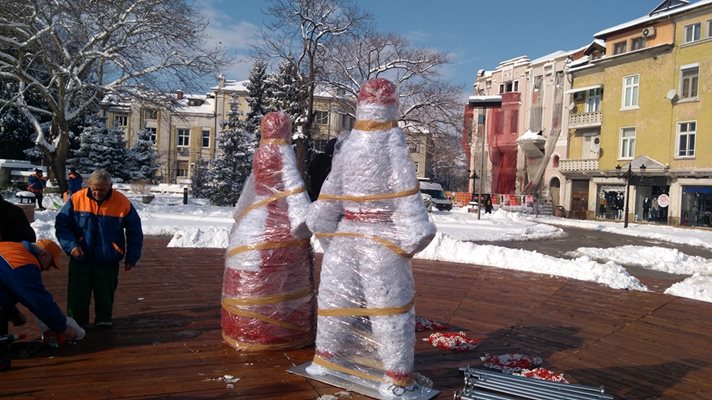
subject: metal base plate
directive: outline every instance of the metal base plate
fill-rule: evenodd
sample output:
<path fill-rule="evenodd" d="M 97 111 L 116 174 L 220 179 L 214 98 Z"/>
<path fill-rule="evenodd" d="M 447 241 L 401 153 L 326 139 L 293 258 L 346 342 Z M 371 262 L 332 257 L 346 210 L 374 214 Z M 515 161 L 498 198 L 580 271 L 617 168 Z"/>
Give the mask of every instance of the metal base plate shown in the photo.
<path fill-rule="evenodd" d="M 334 374 L 320 375 L 311 375 L 305 370 L 312 362 L 307 362 L 288 369 L 288 372 L 344 389 L 377 399 L 384 400 L 393 400 L 390 398 L 383 397 L 373 385 L 369 385 L 367 381 L 350 375 L 338 373 L 338 375 Z M 421 394 L 414 400 L 428 400 L 438 395 L 440 391 L 430 388 L 423 388 Z"/>

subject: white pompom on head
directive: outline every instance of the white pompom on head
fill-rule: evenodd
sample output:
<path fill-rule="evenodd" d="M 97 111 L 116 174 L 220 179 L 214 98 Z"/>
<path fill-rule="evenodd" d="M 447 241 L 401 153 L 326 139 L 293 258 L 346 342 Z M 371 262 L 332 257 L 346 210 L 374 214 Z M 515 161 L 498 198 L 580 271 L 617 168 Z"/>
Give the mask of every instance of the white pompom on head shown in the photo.
<path fill-rule="evenodd" d="M 395 121 L 398 116 L 398 98 L 396 85 L 386 79 L 380 78 L 376 78 L 367 81 L 362 84 L 358 95 L 358 100 L 356 112 L 356 119 L 364 121 L 377 121 L 381 122 L 388 121 Z"/>

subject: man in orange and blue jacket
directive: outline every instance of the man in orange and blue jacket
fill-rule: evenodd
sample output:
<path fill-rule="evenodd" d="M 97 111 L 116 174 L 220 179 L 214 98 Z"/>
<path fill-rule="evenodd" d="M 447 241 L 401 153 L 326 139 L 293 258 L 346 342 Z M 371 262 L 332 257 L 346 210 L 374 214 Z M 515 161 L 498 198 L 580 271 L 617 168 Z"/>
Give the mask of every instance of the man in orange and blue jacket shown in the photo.
<path fill-rule="evenodd" d="M 14 325 L 23 325 L 26 321 L 25 316 L 17 309 L 16 304 L 21 303 L 51 330 L 57 334 L 62 334 L 70 340 L 78 340 L 84 338 L 84 331 L 64 315 L 42 283 L 41 272 L 53 267 L 58 268 L 62 251 L 56 243 L 47 239 L 40 239 L 37 243 L 0 241 L 0 337 L 6 338 L 0 345 L 0 371 L 9 368 L 10 362 L 7 356 L 7 345 L 8 323 L 12 321 Z"/>
<path fill-rule="evenodd" d="M 89 308 L 93 292 L 95 310 L 94 327 L 111 327 L 115 292 L 118 285 L 119 262 L 123 259 L 125 272 L 131 270 L 140 258 L 142 248 L 143 236 L 140 217 L 128 198 L 118 191 L 113 191 L 111 177 L 105 170 L 96 170 L 89 179 L 87 187 L 73 194 L 57 215 L 55 223 L 56 235 L 64 251 L 71 256 L 68 279 L 68 315 L 73 317 L 81 326 L 89 325 Z"/>

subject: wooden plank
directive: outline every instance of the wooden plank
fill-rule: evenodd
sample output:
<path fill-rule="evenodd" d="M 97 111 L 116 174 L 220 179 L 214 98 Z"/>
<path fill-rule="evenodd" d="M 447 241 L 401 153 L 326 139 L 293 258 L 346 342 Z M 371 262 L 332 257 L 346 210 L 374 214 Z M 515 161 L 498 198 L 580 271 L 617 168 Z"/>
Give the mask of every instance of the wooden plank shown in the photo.
<path fill-rule="evenodd" d="M 482 365 L 479 357 L 486 352 L 496 354 L 515 352 L 543 356 L 546 368 L 563 373 L 573 381 L 589 385 L 603 385 L 619 399 L 712 399 L 712 345 L 712 304 L 660 294 L 610 289 L 597 284 L 517 271 L 471 265 L 413 260 L 417 313 L 467 331 L 469 336 L 482 339 L 475 352 L 455 352 L 437 348 L 421 340 L 431 332 L 417 333 L 415 370 L 432 380 L 441 400 L 449 397 L 464 385 L 458 367 Z M 0 374 L 0 398 L 117 399 L 286 399 L 315 399 L 323 394 L 336 394 L 340 389 L 289 374 L 286 369 L 312 359 L 314 347 L 280 352 L 239 353 L 222 343 L 220 327 L 220 301 L 224 256 L 224 250 L 164 248 L 169 239 L 146 237 L 144 254 L 137 270 L 120 274 L 113 329 L 90 329 L 85 341 L 14 361 L 12 370 Z M 44 275 L 45 282 L 61 306 L 66 303 L 66 271 L 53 271 Z M 10 329 L 39 336 L 36 326 Z M 231 386 L 223 379 L 227 374 L 240 379 Z M 359 400 L 367 397 L 353 394 L 350 398 Z"/>

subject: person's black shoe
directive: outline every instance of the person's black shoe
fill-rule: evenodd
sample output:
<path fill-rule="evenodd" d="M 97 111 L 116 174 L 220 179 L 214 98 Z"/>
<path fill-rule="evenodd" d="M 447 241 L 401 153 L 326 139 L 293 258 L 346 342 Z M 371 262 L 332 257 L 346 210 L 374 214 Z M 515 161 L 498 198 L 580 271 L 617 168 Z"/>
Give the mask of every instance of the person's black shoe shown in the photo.
<path fill-rule="evenodd" d="M 113 327 L 113 323 L 110 321 L 102 321 L 98 322 L 95 322 L 93 326 L 96 328 L 111 328 Z"/>

